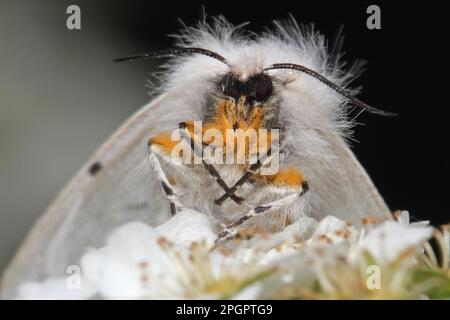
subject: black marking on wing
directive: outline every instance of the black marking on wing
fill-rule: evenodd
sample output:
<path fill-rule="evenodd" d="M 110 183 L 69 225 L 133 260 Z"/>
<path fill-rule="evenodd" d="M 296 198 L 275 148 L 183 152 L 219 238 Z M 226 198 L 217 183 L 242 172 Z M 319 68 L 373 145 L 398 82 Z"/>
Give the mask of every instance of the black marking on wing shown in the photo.
<path fill-rule="evenodd" d="M 92 164 L 89 168 L 89 173 L 91 176 L 95 176 L 98 172 L 102 170 L 103 167 L 101 163 L 100 162 L 96 162 Z"/>

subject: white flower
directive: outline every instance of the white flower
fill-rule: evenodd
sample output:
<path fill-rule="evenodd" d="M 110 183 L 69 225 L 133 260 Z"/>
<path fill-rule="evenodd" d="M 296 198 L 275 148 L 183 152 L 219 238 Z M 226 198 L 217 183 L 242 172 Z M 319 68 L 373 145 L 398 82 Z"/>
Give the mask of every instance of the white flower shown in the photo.
<path fill-rule="evenodd" d="M 413 252 L 421 249 L 421 245 L 427 240 L 430 239 L 433 233 L 433 228 L 429 227 L 411 227 L 404 224 L 393 221 L 385 221 L 385 222 L 371 230 L 367 235 L 363 236 L 357 245 L 356 252 L 361 256 L 368 252 L 378 263 L 387 264 L 396 260 L 404 254 L 412 250 Z"/>
<path fill-rule="evenodd" d="M 81 258 L 81 265 L 84 275 L 89 281 L 95 285 L 99 293 L 106 298 L 119 299 L 133 299 L 144 297 L 147 295 L 158 294 L 157 287 L 153 286 L 149 287 L 154 290 L 150 292 L 147 287 L 148 275 L 149 271 L 156 279 L 153 281 L 158 281 L 158 277 L 163 277 L 169 273 L 175 272 L 174 267 L 170 260 L 164 253 L 161 247 L 157 245 L 158 237 L 156 230 L 140 222 L 131 222 L 122 226 L 111 235 L 106 246 L 99 249 L 89 249 L 87 253 Z M 171 281 L 170 277 L 162 281 Z"/>
<path fill-rule="evenodd" d="M 392 220 L 381 222 L 372 216 L 363 219 L 363 227 L 359 230 L 349 223 L 332 216 L 326 217 L 320 221 L 307 217 L 302 217 L 279 232 L 272 234 L 253 232 L 247 240 L 246 230 L 242 230 L 241 239 L 216 243 L 217 237 L 208 217 L 193 210 L 185 209 L 159 227 L 152 227 L 137 221 L 128 223 L 113 231 L 102 248 L 89 248 L 82 257 L 80 262 L 82 273 L 83 291 L 68 291 L 64 279 L 48 279 L 42 282 L 26 283 L 18 290 L 22 298 L 49 298 L 72 299 L 100 298 L 115 299 L 168 299 L 221 298 L 246 299 L 304 297 L 308 298 L 397 297 L 414 297 L 424 291 L 410 291 L 407 287 L 411 268 L 419 263 L 421 259 L 407 259 L 406 263 L 390 264 L 401 259 L 420 256 L 414 254 L 423 251 L 423 243 L 432 236 L 433 230 L 426 222 L 409 224 L 409 214 L 406 210 L 397 214 L 397 221 Z M 365 287 L 368 256 L 383 268 L 382 291 L 373 292 Z M 449 230 L 445 227 L 438 238 L 444 256 L 448 257 Z M 431 256 L 427 261 L 429 265 L 437 265 L 437 259 Z M 427 252 L 431 249 L 424 245 Z"/>
<path fill-rule="evenodd" d="M 257 259 L 259 264 L 264 265 L 269 265 L 278 260 L 287 256 L 297 253 L 299 247 L 301 246 L 313 235 L 314 231 L 317 227 L 318 223 L 315 219 L 307 217 L 300 217 L 297 221 L 286 227 L 282 231 L 262 237 L 256 237 L 250 241 L 250 245 L 251 249 L 248 249 L 247 255 L 258 255 Z"/>
<path fill-rule="evenodd" d="M 357 237 L 358 232 L 354 226 L 351 223 L 343 221 L 333 216 L 327 216 L 319 223 L 312 237 L 308 242 L 311 243 L 319 243 L 321 242 L 329 244 L 333 244 L 340 243 L 346 241 L 351 241 Z"/>
<path fill-rule="evenodd" d="M 166 222 L 156 228 L 157 232 L 168 240 L 178 244 L 188 244 L 194 242 L 204 241 L 207 246 L 212 246 L 217 238 L 217 233 L 212 228 L 209 220 L 207 216 L 191 209 L 184 209 L 176 214 L 176 215 Z"/>
<path fill-rule="evenodd" d="M 270 243 L 271 247 L 261 259 L 261 263 L 267 264 L 275 262 L 279 259 L 295 254 L 311 255 L 310 251 L 303 250 L 308 247 L 315 248 L 330 245 L 334 245 L 355 240 L 359 232 L 349 223 L 341 220 L 333 216 L 328 216 L 319 222 L 311 218 L 302 218 L 286 228 L 282 231 L 271 236 L 266 242 Z M 316 251 L 321 252 L 321 250 L 312 251 L 313 256 Z M 263 243 L 258 245 L 262 247 Z"/>
<path fill-rule="evenodd" d="M 431 223 L 427 220 L 410 223 L 410 215 L 408 211 L 399 211 L 395 212 L 395 217 L 400 224 L 404 226 L 417 227 L 424 227 L 429 226 L 429 223 Z"/>
<path fill-rule="evenodd" d="M 252 261 L 247 262 L 232 255 L 221 251 L 210 251 L 216 237 L 206 217 L 191 210 L 178 212 L 176 217 L 159 227 L 153 228 L 140 222 L 131 222 L 114 231 L 105 247 L 98 249 L 91 249 L 81 258 L 81 265 L 85 276 L 97 289 L 100 296 L 110 299 L 122 299 L 163 298 L 178 299 L 231 297 L 238 293 L 250 283 L 252 278 L 260 276 L 266 269 L 257 267 Z M 249 292 L 243 296 L 250 296 Z"/>

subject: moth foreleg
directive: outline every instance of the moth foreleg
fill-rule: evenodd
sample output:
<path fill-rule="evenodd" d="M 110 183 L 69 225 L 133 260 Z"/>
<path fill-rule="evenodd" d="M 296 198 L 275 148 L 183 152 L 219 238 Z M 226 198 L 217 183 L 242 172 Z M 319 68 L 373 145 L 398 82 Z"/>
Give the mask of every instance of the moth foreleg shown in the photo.
<path fill-rule="evenodd" d="M 277 174 L 269 176 L 255 176 L 258 178 L 264 177 L 265 187 L 263 190 L 270 194 L 283 194 L 282 198 L 264 204 L 256 205 L 249 205 L 250 209 L 248 213 L 235 221 L 227 225 L 218 235 L 218 241 L 225 240 L 236 236 L 238 232 L 238 227 L 251 218 L 277 209 L 283 207 L 288 206 L 309 190 L 309 185 L 304 179 L 300 171 L 295 168 L 285 168 L 280 170 Z"/>
<path fill-rule="evenodd" d="M 230 197 L 232 200 L 238 204 L 242 203 L 244 199 L 234 194 L 235 191 L 232 192 L 226 183 L 222 178 L 212 163 L 210 159 L 204 156 L 201 151 L 202 147 L 198 145 L 194 138 L 193 140 L 192 134 L 189 129 L 190 122 L 183 122 L 179 124 L 179 128 L 181 132 L 182 137 L 187 141 L 195 155 L 201 159 L 204 166 L 211 176 L 215 179 L 218 184 L 225 192 L 226 197 Z"/>
<path fill-rule="evenodd" d="M 167 176 L 162 168 L 160 161 L 158 157 L 162 157 L 166 161 L 170 163 L 176 165 L 180 164 L 170 157 L 170 149 L 171 145 L 163 144 L 159 143 L 163 140 L 150 139 L 149 144 L 149 158 L 151 162 L 152 167 L 160 183 L 162 189 L 165 195 L 169 199 L 170 211 L 173 216 L 177 213 L 177 209 L 180 209 L 184 207 L 178 199 L 178 194 L 174 185 Z"/>
<path fill-rule="evenodd" d="M 233 222 L 229 224 L 219 232 L 217 241 L 221 241 L 226 240 L 232 238 L 236 236 L 238 232 L 238 227 L 251 218 L 262 214 L 279 208 L 291 204 L 301 195 L 297 193 L 293 193 L 280 199 L 264 204 L 255 206 L 251 206 L 249 212 L 240 218 Z"/>
<path fill-rule="evenodd" d="M 256 163 L 251 165 L 242 177 L 224 194 L 220 197 L 216 199 L 215 200 L 215 204 L 220 205 L 229 197 L 231 197 L 237 190 L 240 187 L 256 174 L 257 171 L 264 165 L 271 161 L 272 157 L 271 150 L 270 147 L 268 151 L 262 158 L 258 159 Z"/>

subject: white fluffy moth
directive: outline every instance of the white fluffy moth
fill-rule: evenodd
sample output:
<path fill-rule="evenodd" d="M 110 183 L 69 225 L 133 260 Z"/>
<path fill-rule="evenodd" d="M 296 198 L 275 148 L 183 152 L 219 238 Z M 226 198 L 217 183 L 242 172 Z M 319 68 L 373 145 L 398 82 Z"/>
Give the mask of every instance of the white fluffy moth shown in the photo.
<path fill-rule="evenodd" d="M 113 229 L 130 220 L 140 220 L 152 225 L 160 224 L 188 207 L 208 216 L 217 233 L 217 243 L 231 241 L 243 228 L 252 227 L 270 232 L 280 231 L 299 217 L 309 216 L 319 220 L 329 214 L 357 224 L 363 216 L 372 215 L 389 218 L 390 211 L 365 171 L 346 144 L 353 124 L 348 115 L 350 108 L 386 116 L 391 114 L 368 105 L 355 97 L 358 91 L 347 86 L 361 71 L 358 63 L 347 69 L 335 47 L 330 54 L 323 36 L 311 28 L 298 26 L 294 21 L 276 22 L 274 28 L 256 36 L 243 30 L 244 26 L 234 27 L 220 17 L 210 25 L 203 22 L 181 32 L 173 48 L 117 60 L 137 60 L 143 58 L 169 58 L 157 96 L 124 123 L 98 150 L 61 193 L 34 227 L 3 277 L 3 296 L 12 298 L 21 282 L 49 278 L 64 274 L 68 265 L 75 264 L 88 246 L 101 246 Z"/>

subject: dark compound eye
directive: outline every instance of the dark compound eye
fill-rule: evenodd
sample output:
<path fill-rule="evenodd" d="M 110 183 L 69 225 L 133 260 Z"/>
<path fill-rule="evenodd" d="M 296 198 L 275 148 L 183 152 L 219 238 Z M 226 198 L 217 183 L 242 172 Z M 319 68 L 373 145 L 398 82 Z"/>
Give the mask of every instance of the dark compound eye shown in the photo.
<path fill-rule="evenodd" d="M 237 100 L 242 96 L 247 96 L 251 100 L 255 101 L 262 102 L 266 101 L 272 94 L 273 88 L 272 82 L 269 76 L 264 74 L 258 74 L 253 76 L 243 83 L 236 75 L 232 73 L 228 73 L 219 81 L 218 86 L 222 93 L 227 96 L 233 98 Z"/>
<path fill-rule="evenodd" d="M 249 82 L 250 91 L 251 91 L 250 95 L 257 101 L 262 102 L 266 100 L 271 96 L 273 89 L 273 85 L 271 80 L 270 77 L 264 74 L 258 74 L 250 79 Z"/>
<path fill-rule="evenodd" d="M 231 73 L 228 73 L 219 81 L 218 86 L 222 93 L 227 96 L 230 97 L 237 99 L 245 92 L 245 89 L 246 85 L 237 78 L 235 74 Z"/>

